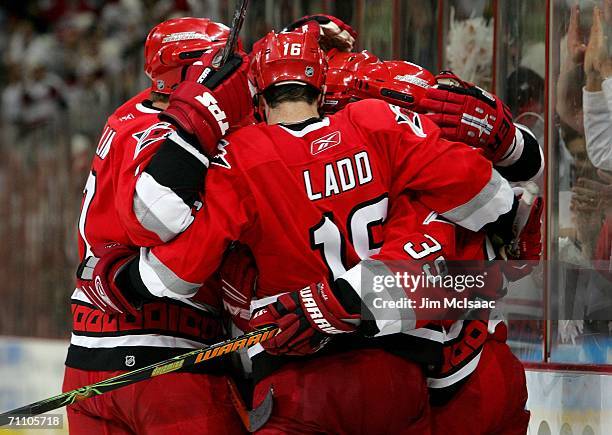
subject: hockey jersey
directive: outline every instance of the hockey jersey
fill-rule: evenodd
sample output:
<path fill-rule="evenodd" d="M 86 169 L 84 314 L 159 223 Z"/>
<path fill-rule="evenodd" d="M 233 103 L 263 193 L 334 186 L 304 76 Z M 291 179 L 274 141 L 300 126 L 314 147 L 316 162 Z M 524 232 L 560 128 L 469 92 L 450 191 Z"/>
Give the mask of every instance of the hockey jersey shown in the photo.
<path fill-rule="evenodd" d="M 159 111 L 147 100 L 148 90 L 137 95 L 116 110 L 108 119 L 98 143 L 84 191 L 78 227 L 79 233 L 78 241 L 80 259 L 91 254 L 91 246 L 112 241 L 134 247 L 160 244 L 187 228 L 193 220 L 192 210 L 200 197 L 192 188 L 189 192 L 169 185 L 151 166 L 151 162 L 165 140 L 174 130 L 170 124 L 159 119 Z M 144 305 L 138 317 L 116 314 L 106 314 L 97 309 L 77 287 L 71 298 L 73 325 L 71 341 L 66 364 L 75 368 L 91 370 L 117 370 L 138 368 L 218 339 L 224 332 L 219 318 L 220 300 L 213 291 L 202 292 L 193 300 L 164 299 Z M 202 164 L 200 171 L 203 180 L 206 167 Z"/>
<path fill-rule="evenodd" d="M 415 310 L 402 305 L 395 310 L 362 313 L 361 334 L 366 333 L 370 338 L 364 338 L 359 334 L 337 335 L 323 350 L 312 356 L 314 358 L 351 348 L 381 348 L 421 364 L 424 368 L 433 403 L 440 404 L 448 401 L 476 368 L 487 338 L 504 336 L 505 325 L 497 319 L 489 319 L 490 310 L 484 309 L 472 312 L 468 319 L 466 309 L 445 310 L 444 315 L 436 320 L 416 322 Z M 371 269 L 381 276 L 395 264 L 415 275 L 425 269 L 433 275 L 440 274 L 451 263 L 469 263 L 473 269 L 471 273 L 482 273 L 481 267 L 487 266 L 490 249 L 484 234 L 468 231 L 438 216 L 408 195 L 401 195 L 392 206 L 382 234 L 384 242 L 379 252 L 351 269 L 339 279 L 351 284 L 342 286 L 343 291 L 356 291 L 364 300 L 363 306 L 371 308 L 363 286 L 373 286 L 365 269 Z M 248 248 L 238 244 L 224 260 L 221 272 L 225 308 L 231 313 L 234 324 L 244 331 L 249 330 L 249 304 L 252 310 L 272 302 L 272 296 L 257 300 L 256 278 L 257 270 Z M 296 357 L 276 356 L 265 353 L 259 344 L 248 350 L 253 363 L 255 379 L 260 379 L 284 364 L 296 360 Z M 399 292 L 416 300 L 432 295 L 434 288 L 415 288 L 413 293 L 406 287 Z M 503 281 L 492 277 L 486 278 L 486 285 L 493 287 L 491 293 L 503 285 Z M 461 295 L 470 297 L 469 289 L 459 292 L 452 288 L 446 295 L 448 299 Z M 383 300 L 389 294 L 369 292 Z M 423 314 L 431 314 L 432 309 L 424 309 Z M 384 267 L 375 267 L 378 262 Z M 497 265 L 493 264 L 487 273 Z M 368 322 L 376 324 L 364 326 Z"/>
<path fill-rule="evenodd" d="M 485 274 L 484 284 L 491 289 L 479 288 L 479 292 L 492 294 L 505 285 L 495 262 L 488 266 L 488 260 L 493 259 L 492 250 L 484 232 L 471 232 L 442 218 L 419 203 L 404 195 L 394 203 L 384 233 L 384 243 L 380 252 L 372 257 L 373 262 L 391 263 L 401 261 L 417 268 L 427 269 L 430 275 L 444 274 L 448 267 L 456 268 L 465 263 L 470 274 Z M 505 326 L 500 319 L 491 317 L 492 310 L 486 308 L 475 310 L 445 310 L 444 316 L 413 329 L 415 315 L 404 308 L 402 314 L 386 312 L 387 316 L 377 321 L 377 337 L 393 334 L 406 337 L 406 347 L 397 346 L 394 350 L 410 359 L 414 348 L 428 349 L 430 362 L 424 364 L 431 396 L 434 403 L 446 402 L 477 367 L 485 342 L 492 335 L 505 341 Z M 363 281 L 355 277 L 359 264 L 340 279 L 346 279 L 358 293 L 363 291 L 359 288 Z M 453 287 L 446 299 L 465 296 L 470 298 L 470 288 L 459 292 Z M 431 293 L 430 289 L 417 288 L 412 294 L 416 299 L 424 297 L 418 292 Z M 406 327 L 406 318 L 410 324 Z M 432 308 L 423 310 L 431 312 Z"/>
<path fill-rule="evenodd" d="M 224 168 L 216 168 L 207 174 L 204 205 L 197 213 L 194 223 L 182 234 L 168 243 L 142 250 L 136 269 L 137 281 L 155 296 L 190 297 L 217 268 L 230 241 L 239 240 L 250 247 L 258 264 L 260 296 L 275 295 L 281 289 L 299 289 L 328 273 L 333 278 L 339 277 L 362 259 L 371 257 L 380 249 L 382 224 L 386 221 L 388 204 L 405 191 L 411 191 L 418 200 L 447 219 L 475 231 L 510 210 L 514 199 L 511 187 L 477 151 L 462 144 L 441 140 L 439 129 L 421 116 L 377 100 L 362 100 L 331 116 L 297 125 L 257 125 L 244 128 L 230 136 L 220 146 Z"/>

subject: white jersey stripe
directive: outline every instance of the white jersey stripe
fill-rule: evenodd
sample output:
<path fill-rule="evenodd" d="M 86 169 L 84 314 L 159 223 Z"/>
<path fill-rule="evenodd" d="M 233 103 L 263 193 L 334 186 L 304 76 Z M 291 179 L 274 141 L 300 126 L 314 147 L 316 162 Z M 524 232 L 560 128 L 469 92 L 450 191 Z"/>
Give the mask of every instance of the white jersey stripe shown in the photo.
<path fill-rule="evenodd" d="M 135 346 L 163 347 L 172 348 L 202 348 L 204 344 L 196 341 L 175 337 L 155 334 L 129 335 L 114 337 L 96 337 L 84 336 L 72 334 L 71 339 L 71 344 L 78 346 L 90 348 L 107 348 Z"/>
<path fill-rule="evenodd" d="M 482 354 L 482 349 L 467 365 L 463 367 L 459 370 L 451 375 L 447 377 L 441 378 L 427 378 L 427 384 L 429 388 L 433 388 L 438 389 L 447 387 L 452 385 L 458 382 L 474 372 L 478 365 L 478 363 Z"/>
<path fill-rule="evenodd" d="M 444 217 L 472 231 L 478 231 L 486 224 L 497 220 L 499 216 L 510 211 L 514 201 L 514 193 L 508 182 L 496 171 L 492 169 L 492 174 L 488 183 L 484 186 L 482 190 L 467 203 L 441 214 Z"/>
<path fill-rule="evenodd" d="M 133 208 L 135 215 L 144 228 L 156 234 L 163 242 L 167 242 L 186 229 L 194 220 L 190 207 L 171 189 L 158 183 L 149 173 L 143 172 L 137 180 L 133 202 Z"/>
<path fill-rule="evenodd" d="M 278 125 L 284 130 L 290 134 L 295 137 L 299 137 L 300 138 L 311 132 L 330 125 L 330 120 L 326 116 L 323 120 L 307 125 L 304 129 L 297 131 L 293 130 L 282 125 Z"/>

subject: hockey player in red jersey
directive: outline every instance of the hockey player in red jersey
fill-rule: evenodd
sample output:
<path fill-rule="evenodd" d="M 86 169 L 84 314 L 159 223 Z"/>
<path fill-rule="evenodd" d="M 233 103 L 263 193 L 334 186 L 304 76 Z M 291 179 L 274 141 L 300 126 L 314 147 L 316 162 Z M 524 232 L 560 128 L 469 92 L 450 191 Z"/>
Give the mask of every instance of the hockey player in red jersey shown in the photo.
<path fill-rule="evenodd" d="M 423 268 L 435 272 L 461 263 L 474 264 L 468 260 L 484 259 L 487 254 L 485 234 L 460 232 L 455 225 L 441 218 L 408 196 L 402 196 L 394 204 L 384 228 L 384 241 L 379 252 L 350 270 L 334 282 L 334 291 L 325 290 L 325 307 L 341 306 L 321 313 L 329 324 L 340 325 L 344 322 L 336 315 L 348 312 L 361 318 L 360 332 L 379 340 L 404 335 L 404 346 L 397 346 L 398 341 L 381 342 L 386 349 L 411 360 L 420 361 L 425 368 L 432 406 L 431 433 L 440 435 L 449 433 L 471 435 L 495 433 L 525 434 L 530 414 L 525 409 L 527 394 L 523 367 L 505 343 L 506 328 L 503 322 L 489 318 L 489 310 L 474 310 L 471 315 L 455 321 L 455 317 L 429 322 L 414 330 L 419 324 L 416 313 L 404 307 L 394 310 L 374 310 L 371 296 L 392 302 L 399 300 L 391 291 L 376 293 L 363 287 L 372 285 L 369 275 L 383 277 L 401 263 L 401 270 L 418 275 Z M 327 333 L 318 329 L 307 312 L 307 303 L 292 305 L 286 293 L 271 305 L 255 309 L 251 326 L 257 327 L 276 322 L 286 325 L 280 342 L 274 340 L 263 343 L 263 347 L 274 353 L 296 353 L 309 348 L 304 345 L 305 340 L 324 340 Z M 534 204 L 527 223 L 519 238 L 521 247 L 516 262 L 533 265 L 541 254 L 541 198 Z M 256 265 L 242 262 L 242 270 L 232 269 L 232 261 L 223 264 L 222 271 L 226 287 L 248 299 L 255 291 Z M 503 272 L 518 265 L 497 261 L 485 268 L 485 263 L 479 262 L 482 268 L 479 272 L 487 271 L 486 287 L 479 290 L 481 297 L 492 299 L 499 288 L 490 272 Z M 431 288 L 417 288 L 405 294 L 415 300 L 432 294 Z M 360 295 L 361 307 L 350 297 L 346 294 Z M 237 312 L 238 324 L 246 325 Z M 508 276 L 515 276 L 513 269 Z"/>
<path fill-rule="evenodd" d="M 432 434 L 482 435 L 491 433 L 510 434 L 526 434 L 530 414 L 525 409 L 527 393 L 523 367 L 506 344 L 506 325 L 490 313 L 489 309 L 479 309 L 457 319 L 450 316 L 445 320 L 434 321 L 419 329 L 402 331 L 412 338 L 411 344 L 415 347 L 427 347 L 431 341 L 442 344 L 443 359 L 441 363 L 426 367 L 432 415 Z M 342 289 L 359 293 L 364 297 L 366 293 L 362 287 L 367 268 L 384 274 L 382 264 L 395 264 L 399 259 L 408 270 L 425 267 L 431 271 L 455 268 L 464 263 L 471 268 L 477 266 L 477 273 L 487 272 L 486 284 L 494 287 L 478 289 L 478 296 L 486 300 L 495 299 L 504 293 L 496 295 L 495 272 L 502 272 L 505 276 L 503 281 L 517 279 L 516 268 L 521 266 L 522 273 L 527 274 L 540 258 L 542 248 L 541 231 L 542 198 L 535 200 L 524 228 L 518 238 L 519 249 L 514 260 L 505 262 L 500 259 L 490 264 L 473 260 L 492 259 L 492 248 L 484 233 L 467 232 L 431 212 L 415 201 L 403 196 L 393 206 L 384 233 L 384 242 L 380 252 L 372 257 L 371 262 L 365 262 L 347 273 L 338 280 L 345 282 Z M 374 312 L 376 337 L 394 328 L 392 320 L 400 318 L 400 313 L 392 314 L 387 310 L 382 319 L 376 319 L 378 313 Z M 425 297 L 432 291 L 425 289 Z"/>
<path fill-rule="evenodd" d="M 324 59 L 315 46 L 317 41 L 308 33 L 269 35 L 254 63 L 261 112 L 271 126 L 260 125 L 246 128 L 228 138 L 219 157 L 226 168 L 208 173 L 206 201 L 190 228 L 172 242 L 142 252 L 138 261 L 115 257 L 122 266 L 130 262 L 118 277 L 108 273 L 110 262 L 94 267 L 92 277 L 99 279 L 107 292 L 120 293 L 117 281 L 128 275 L 134 287 L 123 286 L 123 291 L 153 296 L 174 293 L 177 298 L 190 296 L 218 265 L 222 254 L 231 240 L 240 240 L 252 246 L 259 268 L 261 295 L 274 297 L 278 288 L 299 288 L 328 271 L 338 274 L 376 249 L 378 229 L 385 219 L 387 203 L 407 189 L 418 193 L 420 200 L 466 226 L 476 229 L 510 211 L 514 197 L 507 184 L 479 154 L 462 145 L 441 140 L 435 126 L 417 115 L 379 101 L 363 101 L 332 117 L 319 118 L 317 108 L 324 70 Z M 403 411 L 402 425 L 407 425 L 406 415 L 423 418 L 423 408 L 415 408 L 414 400 L 397 401 L 412 408 Z M 342 422 L 358 430 L 381 426 L 378 420 L 358 425 L 349 419 Z M 317 411 L 322 418 L 324 406 L 295 416 L 296 421 L 309 420 Z M 448 167 L 451 161 L 456 171 L 441 178 L 441 168 Z M 339 384 L 332 388 L 343 388 L 342 366 L 337 366 Z M 378 392 L 367 393 L 362 384 L 362 392 L 375 402 Z M 182 116 L 181 125 L 198 121 Z M 188 252 L 188 263 L 178 256 Z M 320 425 L 341 424 L 321 420 Z"/>
<path fill-rule="evenodd" d="M 135 255 L 137 246 L 152 246 L 167 241 L 186 229 L 193 220 L 193 211 L 201 205 L 200 190 L 217 141 L 227 129 L 252 111 L 249 97 L 245 95 L 247 63 L 241 54 L 236 55 L 220 70 L 208 75 L 203 85 L 188 80 L 179 88 L 184 67 L 221 48 L 225 43 L 229 30 L 226 26 L 201 18 L 180 18 L 161 23 L 150 32 L 145 43 L 145 69 L 152 82 L 151 88 L 138 94 L 116 110 L 108 119 L 100 139 L 85 188 L 79 224 L 79 256 L 91 262 L 98 262 L 103 253 Z M 86 285 L 90 263 L 83 263 L 78 272 L 80 285 L 72 296 L 73 331 L 66 364 L 63 390 L 70 390 L 108 378 L 123 371 L 135 369 L 221 339 L 224 334 L 221 318 L 222 307 L 214 292 L 203 292 L 191 300 L 160 299 L 145 303 L 124 300 L 98 290 L 97 285 Z M 242 425 L 233 407 L 227 386 L 227 367 L 221 363 L 204 366 L 199 373 L 177 373 L 155 378 L 70 406 L 67 411 L 72 434 L 108 433 L 123 434 L 243 433 Z M 199 133 L 210 137 L 201 147 L 164 145 L 165 138 L 177 133 L 169 121 L 159 117 L 171 98 L 180 103 L 190 91 L 189 87 L 196 88 L 211 106 L 216 103 L 217 113 L 203 114 Z M 195 158 L 187 163 L 198 171 L 185 172 L 182 178 L 171 178 L 159 161 L 172 160 L 180 172 L 184 153 Z M 139 310 L 132 309 L 131 303 L 137 303 Z"/>
<path fill-rule="evenodd" d="M 350 102 L 368 98 L 376 98 L 424 114 L 441 127 L 442 137 L 463 142 L 480 149 L 486 157 L 492 161 L 497 171 L 509 181 L 525 181 L 539 178 L 544 166 L 543 153 L 533 133 L 523 125 L 513 123 L 509 110 L 498 97 L 487 92 L 449 72 L 444 72 L 435 76 L 420 66 L 404 61 L 383 61 L 365 50 L 359 53 L 345 52 L 334 49 L 328 52 L 329 71 L 323 108 L 329 113 L 337 111 Z M 490 133 L 494 126 L 499 137 L 492 137 Z M 505 124 L 496 127 L 496 123 Z"/>

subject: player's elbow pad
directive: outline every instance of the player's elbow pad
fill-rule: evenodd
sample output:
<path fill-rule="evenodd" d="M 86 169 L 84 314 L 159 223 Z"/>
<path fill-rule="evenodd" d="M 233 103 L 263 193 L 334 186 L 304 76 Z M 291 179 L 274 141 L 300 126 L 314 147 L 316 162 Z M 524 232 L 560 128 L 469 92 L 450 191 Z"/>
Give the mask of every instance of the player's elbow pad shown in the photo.
<path fill-rule="evenodd" d="M 544 168 L 544 162 L 542 150 L 537 140 L 528 128 L 521 125 L 516 125 L 516 133 L 513 145 L 513 150 L 507 157 L 496 164 L 496 169 L 503 177 L 512 182 L 527 181 L 539 177 Z"/>
<path fill-rule="evenodd" d="M 133 203 L 133 209 L 136 217 L 144 228 L 155 233 L 164 242 L 169 241 L 188 227 L 193 220 L 192 209 L 199 206 L 200 195 L 204 188 L 204 182 L 209 160 L 180 137 L 177 133 L 172 133 L 160 147 L 136 182 Z"/>

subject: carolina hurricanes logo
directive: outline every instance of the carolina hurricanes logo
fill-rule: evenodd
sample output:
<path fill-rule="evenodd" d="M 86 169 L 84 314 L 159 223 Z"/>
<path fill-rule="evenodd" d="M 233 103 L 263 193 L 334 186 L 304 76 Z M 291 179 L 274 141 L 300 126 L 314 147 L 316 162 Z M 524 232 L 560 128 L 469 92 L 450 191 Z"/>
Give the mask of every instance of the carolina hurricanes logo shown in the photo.
<path fill-rule="evenodd" d="M 421 137 L 426 137 L 420 118 L 418 114 L 402 108 L 398 106 L 389 104 L 390 109 L 395 115 L 395 121 L 399 124 L 407 124 L 415 134 L 416 136 Z"/>
<path fill-rule="evenodd" d="M 340 144 L 341 142 L 341 135 L 340 131 L 336 131 L 329 134 L 313 141 L 312 140 L 311 147 L 311 153 L 314 155 L 329 149 Z"/>
<path fill-rule="evenodd" d="M 145 130 L 133 134 L 132 136 L 137 142 L 134 154 L 134 160 L 141 151 L 150 145 L 164 140 L 174 131 L 170 124 L 166 122 L 162 122 L 154 124 Z"/>
<path fill-rule="evenodd" d="M 231 169 L 231 165 L 226 158 L 227 153 L 226 146 L 230 144 L 227 140 L 221 139 L 217 146 L 218 152 L 217 156 L 216 154 L 211 161 L 211 164 L 229 169 Z"/>

